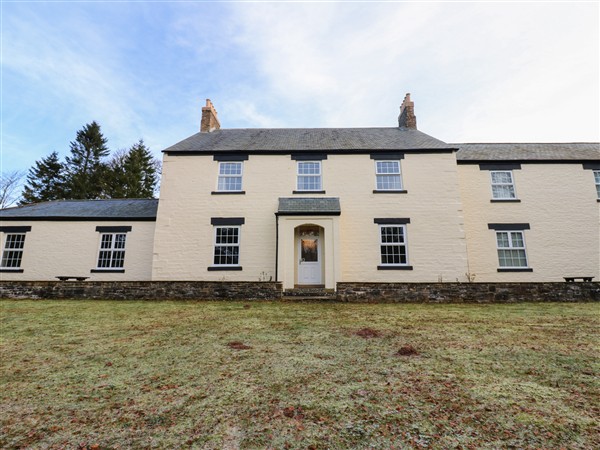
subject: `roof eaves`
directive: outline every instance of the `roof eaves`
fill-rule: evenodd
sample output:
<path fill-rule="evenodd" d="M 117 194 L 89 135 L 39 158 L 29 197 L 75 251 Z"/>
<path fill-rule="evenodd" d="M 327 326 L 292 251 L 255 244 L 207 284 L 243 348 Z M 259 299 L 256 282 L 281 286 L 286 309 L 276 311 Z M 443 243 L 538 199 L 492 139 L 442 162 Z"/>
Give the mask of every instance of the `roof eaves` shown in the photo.
<path fill-rule="evenodd" d="M 121 222 L 125 221 L 130 222 L 156 222 L 156 216 L 121 217 L 119 216 L 4 216 L 0 215 L 0 221 L 108 221 Z"/>

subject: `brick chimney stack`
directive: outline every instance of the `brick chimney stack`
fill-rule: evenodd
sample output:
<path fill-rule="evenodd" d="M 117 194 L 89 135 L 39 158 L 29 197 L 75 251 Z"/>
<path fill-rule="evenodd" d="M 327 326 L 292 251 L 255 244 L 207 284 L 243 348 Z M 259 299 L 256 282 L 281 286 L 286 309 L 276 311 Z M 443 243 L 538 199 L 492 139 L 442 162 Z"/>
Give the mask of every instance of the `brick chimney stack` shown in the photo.
<path fill-rule="evenodd" d="M 416 118 L 414 111 L 414 102 L 411 101 L 410 97 L 410 93 L 407 93 L 400 107 L 400 114 L 398 118 L 399 127 L 411 128 L 412 129 L 417 129 Z"/>
<path fill-rule="evenodd" d="M 200 132 L 211 132 L 215 130 L 220 129 L 220 124 L 217 116 L 217 112 L 214 107 L 210 99 L 206 99 L 206 106 L 202 107 L 202 114 Z"/>

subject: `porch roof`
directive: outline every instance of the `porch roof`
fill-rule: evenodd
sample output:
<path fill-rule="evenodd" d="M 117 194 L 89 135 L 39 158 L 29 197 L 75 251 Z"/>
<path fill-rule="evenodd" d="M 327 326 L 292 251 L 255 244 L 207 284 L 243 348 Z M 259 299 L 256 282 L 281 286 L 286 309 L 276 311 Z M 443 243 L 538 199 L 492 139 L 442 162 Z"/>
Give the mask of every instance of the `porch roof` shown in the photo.
<path fill-rule="evenodd" d="M 326 198 L 320 197 L 296 197 L 292 198 L 286 197 L 280 197 L 277 215 L 341 215 L 341 210 L 339 198 L 335 197 Z"/>

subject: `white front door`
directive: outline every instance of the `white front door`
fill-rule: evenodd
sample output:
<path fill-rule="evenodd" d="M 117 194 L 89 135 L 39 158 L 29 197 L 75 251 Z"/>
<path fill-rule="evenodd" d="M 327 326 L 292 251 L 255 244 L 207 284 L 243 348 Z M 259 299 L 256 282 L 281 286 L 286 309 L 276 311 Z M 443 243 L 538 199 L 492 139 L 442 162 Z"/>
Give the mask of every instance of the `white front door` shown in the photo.
<path fill-rule="evenodd" d="M 298 243 L 299 247 L 298 253 L 299 257 L 298 266 L 298 285 L 319 285 L 322 283 L 321 264 L 321 239 L 319 227 L 303 227 L 299 231 Z"/>

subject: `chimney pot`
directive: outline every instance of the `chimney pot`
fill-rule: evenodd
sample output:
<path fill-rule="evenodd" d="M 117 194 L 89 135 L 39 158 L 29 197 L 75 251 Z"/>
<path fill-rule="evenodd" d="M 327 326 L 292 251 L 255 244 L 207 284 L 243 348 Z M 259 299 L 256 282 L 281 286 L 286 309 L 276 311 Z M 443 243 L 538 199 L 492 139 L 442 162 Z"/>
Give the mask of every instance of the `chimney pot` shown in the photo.
<path fill-rule="evenodd" d="M 200 132 L 211 132 L 215 130 L 220 129 L 220 123 L 217 116 L 217 112 L 213 104 L 210 99 L 206 99 L 206 106 L 202 107 L 202 114 Z"/>
<path fill-rule="evenodd" d="M 410 93 L 407 93 L 400 107 L 400 114 L 398 118 L 399 127 L 409 128 L 413 129 L 417 129 L 416 118 L 414 111 L 414 102 L 410 98 Z"/>

